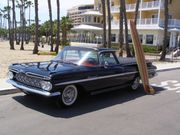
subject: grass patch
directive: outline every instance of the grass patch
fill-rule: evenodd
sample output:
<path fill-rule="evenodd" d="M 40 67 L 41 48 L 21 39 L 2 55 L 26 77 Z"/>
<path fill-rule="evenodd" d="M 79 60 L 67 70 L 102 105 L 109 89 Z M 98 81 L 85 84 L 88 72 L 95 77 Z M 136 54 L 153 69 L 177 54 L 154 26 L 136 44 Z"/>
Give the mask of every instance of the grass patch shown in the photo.
<path fill-rule="evenodd" d="M 42 51 L 38 52 L 38 55 L 47 55 L 56 56 L 57 55 L 56 52 L 45 52 Z"/>

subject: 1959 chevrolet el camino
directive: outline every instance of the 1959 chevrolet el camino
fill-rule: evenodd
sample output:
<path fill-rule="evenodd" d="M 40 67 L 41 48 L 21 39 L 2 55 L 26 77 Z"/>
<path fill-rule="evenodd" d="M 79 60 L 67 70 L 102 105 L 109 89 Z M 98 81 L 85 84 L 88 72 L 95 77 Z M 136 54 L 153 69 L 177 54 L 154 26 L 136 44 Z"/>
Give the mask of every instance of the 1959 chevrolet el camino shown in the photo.
<path fill-rule="evenodd" d="M 50 61 L 43 62 L 21 63 L 17 64 L 13 64 L 9 66 L 8 78 L 8 82 L 22 91 L 26 94 L 30 95 L 33 94 L 41 95 L 47 97 L 52 97 L 57 96 L 57 103 L 65 106 L 69 106 L 73 105 L 76 101 L 78 97 L 80 90 L 83 90 L 92 94 L 96 94 L 124 87 L 130 86 L 134 90 L 138 89 L 140 82 L 140 78 L 135 58 L 118 58 L 116 55 L 114 50 L 110 49 L 97 49 L 92 48 L 78 47 L 68 46 L 63 49 L 55 58 Z M 149 73 L 149 78 L 155 77 L 156 73 L 156 68 L 151 62 L 147 62 L 147 65 Z"/>

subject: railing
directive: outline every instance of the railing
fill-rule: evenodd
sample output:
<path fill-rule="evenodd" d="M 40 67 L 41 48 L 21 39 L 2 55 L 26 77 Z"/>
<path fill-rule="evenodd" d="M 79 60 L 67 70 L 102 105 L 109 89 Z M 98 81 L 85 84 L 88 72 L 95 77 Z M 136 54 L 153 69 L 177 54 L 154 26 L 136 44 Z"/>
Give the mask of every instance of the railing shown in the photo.
<path fill-rule="evenodd" d="M 161 8 L 163 8 L 163 1 L 160 2 L 159 0 L 155 1 L 149 2 L 144 2 L 140 3 L 140 7 L 139 8 L 140 10 L 157 9 L 160 7 Z M 126 4 L 126 8 L 127 12 L 134 11 L 135 11 L 136 5 L 137 4 Z M 118 13 L 119 11 L 120 6 L 119 5 L 117 6 L 112 6 L 111 8 L 111 12 L 114 13 Z"/>
<path fill-rule="evenodd" d="M 180 19 L 169 19 L 168 23 L 168 27 L 171 28 L 180 28 Z M 163 27 L 164 27 L 164 20 L 161 19 L 160 22 L 160 26 Z"/>
<path fill-rule="evenodd" d="M 137 21 L 137 25 L 157 25 L 158 23 L 158 18 L 147 18 L 145 19 L 138 19 Z"/>
<path fill-rule="evenodd" d="M 143 19 L 138 19 L 137 21 L 137 25 L 140 26 L 152 26 L 156 25 L 162 27 L 164 27 L 164 19 L 160 19 L 160 21 L 158 21 L 158 18 L 147 18 Z M 170 28 L 179 28 L 180 30 L 180 19 L 169 19 L 168 26 Z M 111 22 L 112 26 L 119 26 L 119 21 L 112 20 L 114 21 Z M 128 22 L 129 23 L 131 19 L 129 19 Z"/>
<path fill-rule="evenodd" d="M 161 7 L 162 9 L 163 5 L 163 2 L 161 2 L 158 0 L 157 1 L 147 2 L 143 2 L 140 8 L 140 9 L 144 10 L 142 9 L 148 9 L 157 8 Z"/>

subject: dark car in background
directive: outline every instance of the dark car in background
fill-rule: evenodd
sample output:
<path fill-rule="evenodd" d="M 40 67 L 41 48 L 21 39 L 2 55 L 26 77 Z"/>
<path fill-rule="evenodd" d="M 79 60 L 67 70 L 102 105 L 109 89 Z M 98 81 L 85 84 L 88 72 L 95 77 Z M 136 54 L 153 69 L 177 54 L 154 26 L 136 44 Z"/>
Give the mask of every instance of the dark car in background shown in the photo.
<path fill-rule="evenodd" d="M 57 97 L 57 103 L 65 106 L 69 106 L 73 105 L 76 101 L 78 97 L 80 91 L 84 91 L 88 92 L 92 94 L 96 94 L 121 88 L 130 86 L 134 90 L 138 89 L 140 82 L 140 77 L 136 61 L 134 58 L 117 58 L 115 50 L 109 49 L 78 47 L 68 46 L 63 49 L 55 58 L 50 61 L 42 62 L 21 63 L 13 64 L 9 66 L 9 71 L 8 75 L 9 79 L 9 83 L 16 87 L 25 93 L 30 95 L 33 94 L 41 95 L 47 97 Z M 151 62 L 147 62 L 148 69 L 150 79 L 156 75 L 156 68 Z"/>

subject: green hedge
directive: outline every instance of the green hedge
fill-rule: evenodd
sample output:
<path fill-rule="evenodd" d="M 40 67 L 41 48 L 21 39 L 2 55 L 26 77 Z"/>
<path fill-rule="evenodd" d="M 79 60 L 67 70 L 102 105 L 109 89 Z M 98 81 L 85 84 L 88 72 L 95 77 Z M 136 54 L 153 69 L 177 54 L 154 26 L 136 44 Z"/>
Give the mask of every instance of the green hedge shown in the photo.
<path fill-rule="evenodd" d="M 143 47 L 144 52 L 147 53 L 159 53 L 161 51 L 159 47 L 155 46 L 147 45 L 142 45 Z M 112 46 L 112 48 L 118 50 L 119 48 L 119 44 L 117 43 L 113 43 Z M 131 51 L 133 48 L 132 44 L 131 43 L 130 45 Z M 123 46 L 124 51 L 125 50 L 125 46 Z"/>

